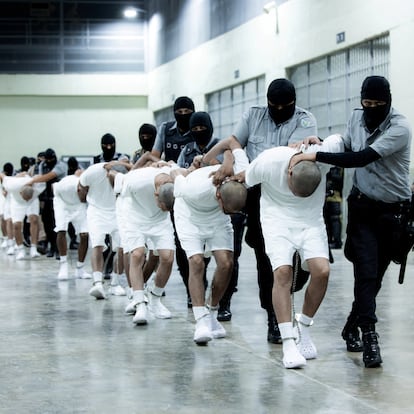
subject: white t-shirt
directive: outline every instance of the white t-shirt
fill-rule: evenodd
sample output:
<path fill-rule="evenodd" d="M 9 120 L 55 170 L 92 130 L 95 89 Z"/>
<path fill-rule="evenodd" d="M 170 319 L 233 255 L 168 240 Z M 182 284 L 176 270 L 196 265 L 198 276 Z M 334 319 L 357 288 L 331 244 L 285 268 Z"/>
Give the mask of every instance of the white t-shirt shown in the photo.
<path fill-rule="evenodd" d="M 169 213 L 161 210 L 156 203 L 156 199 L 154 194 L 155 190 L 155 185 L 154 180 L 157 175 L 163 173 L 169 174 L 172 168 L 167 166 L 162 168 L 148 167 L 133 170 L 124 175 L 122 184 L 121 197 L 123 197 L 125 203 L 124 207 L 125 211 L 129 213 L 128 218 L 130 225 L 137 224 L 155 224 L 169 217 Z"/>
<path fill-rule="evenodd" d="M 326 185 L 326 174 L 332 166 L 326 164 L 318 163 L 322 176 L 322 180 L 313 194 L 308 197 L 296 197 L 288 187 L 288 167 L 291 157 L 298 151 L 288 147 L 276 147 L 262 152 L 249 166 L 246 171 L 246 184 L 250 186 L 261 184 L 261 221 L 264 226 L 279 224 L 284 227 L 301 228 L 323 225 L 324 221 L 322 212 L 325 199 Z M 331 152 L 343 152 L 343 139 L 338 135 L 332 135 L 324 140 L 323 144 L 310 146 L 305 152 L 314 152 L 318 151 Z"/>
<path fill-rule="evenodd" d="M 7 193 L 12 197 L 14 201 L 21 205 L 26 205 L 31 203 L 34 199 L 38 197 L 41 192 L 45 189 L 46 185 L 45 183 L 39 183 L 33 184 L 32 188 L 33 188 L 34 192 L 32 198 L 28 201 L 24 200 L 20 194 L 22 187 L 32 180 L 32 177 L 28 175 L 18 177 L 14 176 L 8 176 L 4 177 L 3 182 L 3 186 Z"/>
<path fill-rule="evenodd" d="M 68 175 L 61 179 L 60 181 L 53 184 L 53 188 L 54 196 L 62 199 L 65 204 L 69 206 L 78 206 L 81 202 L 78 196 L 77 192 L 77 188 L 79 181 L 79 176 L 73 175 Z"/>
<path fill-rule="evenodd" d="M 100 210 L 105 210 L 115 212 L 115 204 L 116 198 L 112 187 L 107 176 L 107 171 L 102 167 L 107 163 L 99 163 L 90 166 L 81 174 L 79 181 L 82 186 L 89 187 L 89 190 L 86 198 L 89 205 L 93 206 Z"/>
<path fill-rule="evenodd" d="M 185 177 L 180 175 L 175 179 L 174 194 L 176 198 L 182 198 L 185 202 L 187 208 L 186 212 L 180 210 L 180 215 L 186 215 L 193 223 L 206 224 L 217 220 L 221 220 L 226 222 L 230 219 L 229 216 L 224 214 L 218 202 L 216 195 L 217 187 L 213 185 L 211 174 L 219 169 L 221 165 L 215 165 L 197 169 Z M 241 171 L 245 170 L 248 164 L 247 156 L 242 149 L 233 150 L 234 162 L 234 171 L 236 174 Z M 184 204 L 180 204 L 180 208 L 184 208 Z"/>

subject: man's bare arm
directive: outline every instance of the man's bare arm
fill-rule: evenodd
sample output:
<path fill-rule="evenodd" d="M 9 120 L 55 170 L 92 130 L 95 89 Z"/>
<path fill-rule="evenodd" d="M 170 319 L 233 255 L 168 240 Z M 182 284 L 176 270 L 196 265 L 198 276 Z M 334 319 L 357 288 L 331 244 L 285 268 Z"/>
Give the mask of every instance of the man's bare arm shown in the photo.
<path fill-rule="evenodd" d="M 31 181 L 26 184 L 31 185 L 35 183 L 44 183 L 49 181 L 57 177 L 57 176 L 56 172 L 52 171 L 49 172 L 45 174 L 42 174 L 34 176 Z"/>
<path fill-rule="evenodd" d="M 207 152 L 203 157 L 202 162 L 204 165 L 208 165 L 220 154 L 227 150 L 232 151 L 237 148 L 242 148 L 239 142 L 235 136 L 232 135 L 225 139 L 220 141 Z"/>
<path fill-rule="evenodd" d="M 79 198 L 81 202 L 86 202 L 86 197 L 88 193 L 89 189 L 89 187 L 83 186 L 79 183 L 78 182 L 77 193 Z"/>
<path fill-rule="evenodd" d="M 153 154 L 153 152 L 145 152 L 135 163 L 132 167 L 133 170 L 136 169 L 140 168 L 145 167 L 148 162 L 156 162 L 160 161 L 160 157 Z"/>

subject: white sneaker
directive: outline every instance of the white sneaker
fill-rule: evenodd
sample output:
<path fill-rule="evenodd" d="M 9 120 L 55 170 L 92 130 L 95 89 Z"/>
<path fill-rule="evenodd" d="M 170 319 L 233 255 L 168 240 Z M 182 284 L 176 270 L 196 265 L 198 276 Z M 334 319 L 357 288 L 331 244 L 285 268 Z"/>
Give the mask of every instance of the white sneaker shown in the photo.
<path fill-rule="evenodd" d="M 7 250 L 7 255 L 13 255 L 15 254 L 15 250 L 14 246 L 9 246 Z"/>
<path fill-rule="evenodd" d="M 4 249 L 8 246 L 7 239 L 4 239 L 2 243 L 1 244 L 1 248 Z"/>
<path fill-rule="evenodd" d="M 112 295 L 117 296 L 126 296 L 126 292 L 124 288 L 122 286 L 118 285 L 110 285 L 109 289 L 109 293 Z"/>
<path fill-rule="evenodd" d="M 283 363 L 284 367 L 288 369 L 301 368 L 306 366 L 306 360 L 302 354 L 299 351 L 293 339 L 291 339 L 288 347 L 284 341 L 283 346 Z"/>
<path fill-rule="evenodd" d="M 224 327 L 222 325 L 214 316 L 210 315 L 211 325 L 211 329 L 212 337 L 215 339 L 225 338 L 226 336 L 226 331 Z"/>
<path fill-rule="evenodd" d="M 137 325 L 143 325 L 147 324 L 147 304 L 145 301 L 140 303 L 136 304 L 136 310 L 135 315 L 133 318 L 133 323 Z"/>
<path fill-rule="evenodd" d="M 77 267 L 75 270 L 75 277 L 81 279 L 91 279 L 92 277 L 92 275 L 84 270 L 83 267 Z"/>
<path fill-rule="evenodd" d="M 130 315 L 134 315 L 136 312 L 136 308 L 137 302 L 133 301 L 130 301 L 126 307 L 125 310 L 125 314 Z"/>
<path fill-rule="evenodd" d="M 210 315 L 206 315 L 196 321 L 196 326 L 194 336 L 194 342 L 198 345 L 204 345 L 208 343 L 212 339 L 211 324 Z"/>
<path fill-rule="evenodd" d="M 89 294 L 97 299 L 106 299 L 106 293 L 103 286 L 102 282 L 96 282 L 92 287 L 89 292 Z"/>
<path fill-rule="evenodd" d="M 309 336 L 305 336 L 307 337 L 301 337 L 299 342 L 297 345 L 298 349 L 300 353 L 306 360 L 313 359 L 317 358 L 317 350 L 312 340 Z"/>
<path fill-rule="evenodd" d="M 23 249 L 15 249 L 17 250 L 16 259 L 17 260 L 24 260 L 25 258 L 25 250 Z"/>
<path fill-rule="evenodd" d="M 40 257 L 40 255 L 37 250 L 37 247 L 35 246 L 31 246 L 30 249 L 30 256 L 31 258 L 35 258 Z"/>
<path fill-rule="evenodd" d="M 68 263 L 66 262 L 61 262 L 59 268 L 58 277 L 57 275 L 58 280 L 62 280 L 61 281 L 70 279 L 69 278 L 68 273 Z"/>
<path fill-rule="evenodd" d="M 161 298 L 151 293 L 150 295 L 149 310 L 153 313 L 156 318 L 163 319 L 170 319 L 172 316 L 171 312 L 165 307 L 161 301 Z"/>

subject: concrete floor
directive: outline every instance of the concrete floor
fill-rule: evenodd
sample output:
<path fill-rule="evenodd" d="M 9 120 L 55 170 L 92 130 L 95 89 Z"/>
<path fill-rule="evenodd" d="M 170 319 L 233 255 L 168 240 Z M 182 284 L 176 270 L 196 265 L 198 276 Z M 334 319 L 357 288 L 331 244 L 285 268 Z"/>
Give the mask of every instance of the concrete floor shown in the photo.
<path fill-rule="evenodd" d="M 194 323 L 192 313 L 187 310 L 185 291 L 179 275 L 175 269 L 167 287 L 164 302 L 173 313 L 172 320 L 151 320 L 147 326 L 135 327 L 130 317 L 123 315 L 127 297 L 112 297 L 108 300 L 98 301 L 88 295 L 90 280 L 57 281 L 58 261 L 44 257 L 34 260 L 16 261 L 4 251 L 0 252 L 1 279 L 0 302 L 0 413 L 219 413 L 377 413 L 413 413 L 414 393 L 413 325 L 414 253 L 410 256 L 404 285 L 397 284 L 398 266 L 391 265 L 378 300 L 378 329 L 384 363 L 380 369 L 364 369 L 360 354 L 347 353 L 340 334 L 352 300 L 352 269 L 339 250 L 335 250 L 329 289 L 311 331 L 320 355 L 302 370 L 285 370 L 281 362 L 281 346 L 266 343 L 266 315 L 259 305 L 253 251 L 245 245 L 240 262 L 241 270 L 238 291 L 234 296 L 232 305 L 233 319 L 225 324 L 228 338 L 210 342 L 207 347 L 198 347 L 193 342 Z M 303 291 L 295 295 L 296 308 L 300 309 Z M 75 259 L 72 252 L 71 264 L 73 269 Z"/>

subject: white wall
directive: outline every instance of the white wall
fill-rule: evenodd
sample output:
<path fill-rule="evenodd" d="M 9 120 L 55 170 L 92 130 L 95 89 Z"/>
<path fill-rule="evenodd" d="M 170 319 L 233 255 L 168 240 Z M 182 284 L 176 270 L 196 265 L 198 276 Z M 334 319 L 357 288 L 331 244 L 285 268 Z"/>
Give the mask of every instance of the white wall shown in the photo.
<path fill-rule="evenodd" d="M 394 106 L 403 112 L 414 126 L 414 97 L 411 72 L 414 61 L 414 55 L 411 51 L 411 42 L 414 37 L 414 2 L 410 0 L 290 0 L 269 14 L 265 14 L 226 34 L 206 43 L 169 63 L 157 68 L 146 75 L 128 76 L 124 75 L 102 76 L 0 76 L 0 138 L 2 145 L 1 162 L 9 160 L 16 162 L 25 148 L 36 152 L 58 139 L 54 146 L 59 154 L 77 153 L 94 154 L 99 148 L 99 137 L 106 132 L 113 132 L 118 139 L 118 149 L 130 153 L 135 149 L 137 141 L 137 128 L 141 122 L 152 122 L 152 112 L 171 105 L 177 96 L 187 95 L 193 98 L 198 110 L 205 109 L 204 95 L 265 73 L 267 85 L 273 78 L 285 76 L 285 68 L 346 48 L 389 31 L 391 52 L 390 79 Z M 345 42 L 336 45 L 336 34 L 345 31 Z M 237 80 L 233 74 L 237 69 L 240 75 Z M 33 137 L 42 141 L 32 143 Z"/>
<path fill-rule="evenodd" d="M 279 63 L 280 59 L 276 59 L 274 16 L 264 14 L 261 18 L 255 19 L 228 33 L 208 42 L 173 61 L 157 68 L 149 73 L 149 105 L 152 110 L 156 110 L 170 106 L 176 97 L 183 95 L 189 96 L 193 99 L 198 110 L 203 110 L 205 106 L 204 96 L 209 93 L 260 75 L 270 73 L 270 77 L 275 76 L 284 76 L 284 69 Z M 240 76 L 237 80 L 234 74 L 238 69 Z"/>
<path fill-rule="evenodd" d="M 100 152 L 100 137 L 108 131 L 117 138 L 117 150 L 131 154 L 140 146 L 137 135 L 139 126 L 145 122 L 153 122 L 152 112 L 148 110 L 147 95 L 147 75 L 64 75 L 60 76 L 50 75 L 14 75 L 0 76 L 0 140 L 1 144 L 0 167 L 7 161 L 12 162 L 17 169 L 20 165 L 20 159 L 22 155 L 33 156 L 49 147 L 54 148 L 58 155 L 94 155 Z"/>

